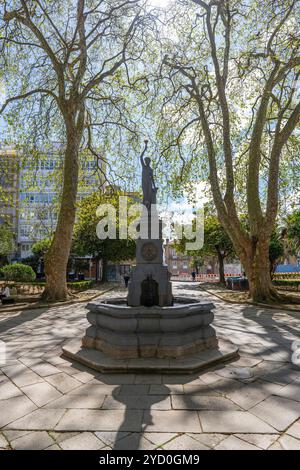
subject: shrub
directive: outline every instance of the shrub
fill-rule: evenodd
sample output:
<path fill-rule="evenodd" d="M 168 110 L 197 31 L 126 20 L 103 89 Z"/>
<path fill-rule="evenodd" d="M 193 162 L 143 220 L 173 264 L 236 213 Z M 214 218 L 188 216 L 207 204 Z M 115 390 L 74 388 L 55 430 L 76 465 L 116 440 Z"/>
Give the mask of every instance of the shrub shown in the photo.
<path fill-rule="evenodd" d="M 81 291 L 88 289 L 94 285 L 94 281 L 92 280 L 87 280 L 85 281 L 81 281 L 67 282 L 67 286 L 72 290 L 76 290 Z M 22 281 L 24 282 L 29 286 L 34 286 L 45 287 L 46 284 L 45 281 Z M 21 281 L 19 281 L 19 282 L 23 282 Z"/>
<path fill-rule="evenodd" d="M 69 289 L 73 290 L 77 290 L 80 291 L 85 290 L 89 288 L 93 285 L 94 281 L 88 280 L 86 281 L 68 282 L 67 284 Z"/>
<path fill-rule="evenodd" d="M 291 272 L 285 273 L 287 272 L 281 273 L 276 272 L 275 274 L 274 272 L 274 279 L 278 280 L 289 279 L 300 279 L 300 272 Z"/>
<path fill-rule="evenodd" d="M 273 282 L 275 285 L 290 286 L 299 286 L 300 284 L 300 280 L 292 279 L 275 279 L 277 280 L 273 280 Z"/>
<path fill-rule="evenodd" d="M 14 263 L 16 264 L 12 264 L 4 266 L 1 270 L 1 272 L 5 280 L 9 281 L 22 282 L 30 282 L 35 280 L 36 276 L 35 272 L 33 270 L 30 266 L 22 264 L 23 263 Z"/>
<path fill-rule="evenodd" d="M 277 280 L 273 280 L 274 285 L 276 286 L 280 289 L 287 290 L 299 291 L 300 289 L 300 280 L 298 279 L 275 279 Z"/>

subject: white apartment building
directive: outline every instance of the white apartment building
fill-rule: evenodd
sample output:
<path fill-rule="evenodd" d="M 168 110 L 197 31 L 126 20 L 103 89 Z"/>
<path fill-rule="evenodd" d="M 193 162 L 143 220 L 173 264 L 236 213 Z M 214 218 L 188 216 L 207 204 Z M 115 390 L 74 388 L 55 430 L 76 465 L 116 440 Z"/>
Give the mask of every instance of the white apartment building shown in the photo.
<path fill-rule="evenodd" d="M 9 186 L 13 187 L 14 195 L 10 208 L 5 208 L 5 212 L 10 211 L 14 216 L 13 230 L 16 234 L 16 251 L 13 256 L 15 260 L 27 258 L 32 255 L 31 246 L 37 241 L 50 236 L 55 229 L 57 221 L 61 184 L 63 158 L 58 145 L 49 150 L 38 156 L 32 155 L 19 157 L 15 176 Z M 79 200 L 103 186 L 103 170 L 99 171 L 98 162 L 92 157 L 88 157 L 81 163 L 78 196 Z M 8 149 L 2 149 L 1 162 L 8 162 L 11 166 L 12 154 L 16 159 L 16 152 Z M 8 186 L 7 181 L 1 181 L 3 187 Z M 4 207 L 0 207 L 1 211 L 4 212 Z"/>

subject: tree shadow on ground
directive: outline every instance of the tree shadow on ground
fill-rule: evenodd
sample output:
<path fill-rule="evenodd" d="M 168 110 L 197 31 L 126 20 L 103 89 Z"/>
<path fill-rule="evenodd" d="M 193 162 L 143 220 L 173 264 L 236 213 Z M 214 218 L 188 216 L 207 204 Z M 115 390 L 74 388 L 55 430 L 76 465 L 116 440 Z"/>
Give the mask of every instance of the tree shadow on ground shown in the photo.
<path fill-rule="evenodd" d="M 298 316 L 299 320 L 298 325 L 293 326 L 285 321 L 284 318 L 276 318 L 276 315 L 285 315 L 297 319 L 296 315 L 284 310 L 268 311 L 263 311 L 262 309 L 251 307 L 245 307 L 240 311 L 245 319 L 253 322 L 260 326 L 261 330 L 260 336 L 264 342 L 270 342 L 269 353 L 270 355 L 278 353 L 278 361 L 280 361 L 280 354 L 284 354 L 282 358 L 282 362 L 291 362 L 290 359 L 292 352 L 292 343 L 296 340 L 300 338 L 300 315 Z M 284 356 L 290 357 L 285 359 Z M 267 350 L 266 353 L 268 355 Z"/>
<path fill-rule="evenodd" d="M 13 314 L 16 312 L 4 312 L 7 314 L 12 313 L 12 316 L 7 318 L 2 321 L 0 317 L 0 334 L 5 333 L 11 329 L 21 325 L 26 322 L 31 321 L 36 319 L 48 311 L 49 309 L 45 307 L 40 307 L 42 308 L 31 310 L 25 310 L 21 311 L 16 315 Z M 1 309 L 0 312 L 1 315 Z"/>

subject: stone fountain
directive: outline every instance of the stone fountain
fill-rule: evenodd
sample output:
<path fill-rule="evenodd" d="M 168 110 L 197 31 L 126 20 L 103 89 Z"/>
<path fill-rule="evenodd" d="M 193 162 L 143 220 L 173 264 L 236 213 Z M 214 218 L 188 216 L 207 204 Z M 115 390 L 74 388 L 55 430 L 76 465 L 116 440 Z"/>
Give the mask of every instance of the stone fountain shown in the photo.
<path fill-rule="evenodd" d="M 212 325 L 214 304 L 185 297 L 173 297 L 169 271 L 163 260 L 162 222 L 156 210 L 156 195 L 157 191 L 149 158 L 143 158 L 148 146 L 145 140 L 145 147 L 141 156 L 143 200 L 144 211 L 140 221 L 140 236 L 136 244 L 136 265 L 131 274 L 127 298 L 115 298 L 96 300 L 87 305 L 87 319 L 90 325 L 82 339 L 70 341 L 63 349 L 63 353 L 70 358 L 102 372 L 142 372 L 191 373 L 237 356 L 238 350 L 230 341 L 218 341 L 215 330 Z"/>

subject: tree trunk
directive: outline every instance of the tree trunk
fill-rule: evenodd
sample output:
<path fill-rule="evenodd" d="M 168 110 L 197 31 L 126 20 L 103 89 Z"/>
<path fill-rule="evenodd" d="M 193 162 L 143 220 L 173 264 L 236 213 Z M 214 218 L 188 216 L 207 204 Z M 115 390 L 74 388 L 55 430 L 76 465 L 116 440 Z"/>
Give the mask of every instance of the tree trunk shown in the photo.
<path fill-rule="evenodd" d="M 218 255 L 219 273 L 219 279 L 220 283 L 224 285 L 226 284 L 225 280 L 224 267 L 224 257 L 218 250 Z"/>
<path fill-rule="evenodd" d="M 275 288 L 272 284 L 270 272 L 269 249 L 269 240 L 265 238 L 264 240 L 259 240 L 251 246 L 251 256 L 241 256 L 241 260 L 247 276 L 249 284 L 249 292 L 250 296 L 254 301 L 268 303 L 282 300 L 280 295 L 277 292 Z"/>
<path fill-rule="evenodd" d="M 66 278 L 66 273 L 72 240 L 73 229 L 75 220 L 76 206 L 76 201 L 78 182 L 78 157 L 80 140 L 76 126 L 73 121 L 67 128 L 67 144 L 65 152 L 63 188 L 61 199 L 61 203 L 57 226 L 51 246 L 45 258 L 45 264 L 46 286 L 42 296 L 45 299 L 52 301 L 62 301 L 68 299 L 68 292 Z"/>

